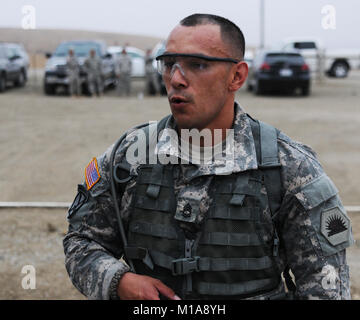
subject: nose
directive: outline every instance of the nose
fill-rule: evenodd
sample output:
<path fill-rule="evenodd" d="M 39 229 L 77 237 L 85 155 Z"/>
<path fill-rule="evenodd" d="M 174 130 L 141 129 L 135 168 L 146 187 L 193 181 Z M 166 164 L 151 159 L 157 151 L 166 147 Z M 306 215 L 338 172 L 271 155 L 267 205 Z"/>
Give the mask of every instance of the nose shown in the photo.
<path fill-rule="evenodd" d="M 170 74 L 170 84 L 174 87 L 186 87 L 187 85 L 187 80 L 185 76 L 185 73 L 183 69 L 180 64 L 176 63 L 172 66 L 172 68 Z"/>

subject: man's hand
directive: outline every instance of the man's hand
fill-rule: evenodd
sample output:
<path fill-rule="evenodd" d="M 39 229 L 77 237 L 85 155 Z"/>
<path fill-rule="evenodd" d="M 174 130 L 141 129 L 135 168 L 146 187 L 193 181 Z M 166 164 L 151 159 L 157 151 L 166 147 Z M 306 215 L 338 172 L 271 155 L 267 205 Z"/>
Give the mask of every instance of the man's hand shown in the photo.
<path fill-rule="evenodd" d="M 118 295 L 121 300 L 160 300 L 159 293 L 160 293 L 171 300 L 180 300 L 180 298 L 175 295 L 174 291 L 159 280 L 148 276 L 138 275 L 130 272 L 126 272 L 120 279 L 117 291 Z"/>

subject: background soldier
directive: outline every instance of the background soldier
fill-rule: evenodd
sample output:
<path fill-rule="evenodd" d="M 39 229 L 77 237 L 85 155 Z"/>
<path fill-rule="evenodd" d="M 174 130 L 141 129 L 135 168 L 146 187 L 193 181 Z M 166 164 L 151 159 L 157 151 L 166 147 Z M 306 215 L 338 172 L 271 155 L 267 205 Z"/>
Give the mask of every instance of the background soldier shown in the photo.
<path fill-rule="evenodd" d="M 157 57 L 159 70 L 164 80 L 172 114 L 158 122 L 145 125 L 143 130 L 129 130 L 123 139 L 98 158 L 93 158 L 85 170 L 85 183 L 79 186 L 77 195 L 68 213 L 69 231 L 64 240 L 67 270 L 74 285 L 86 296 L 99 299 L 135 299 L 158 300 L 161 295 L 169 299 L 283 299 L 288 296 L 297 299 L 350 299 L 349 270 L 346 260 L 346 250 L 353 242 L 350 221 L 340 199 L 337 189 L 320 164 L 314 151 L 309 147 L 293 140 L 272 126 L 250 117 L 235 100 L 236 91 L 245 83 L 249 68 L 244 60 L 245 41 L 241 30 L 229 20 L 215 15 L 196 14 L 185 18 L 172 31 L 167 40 L 165 53 Z M 189 137 L 181 129 L 195 129 L 199 131 L 206 128 L 213 134 L 217 128 L 223 140 L 208 147 L 191 144 L 191 155 L 200 154 L 209 148 L 220 154 L 229 147 L 231 157 L 209 158 L 201 162 L 191 160 L 179 150 L 178 142 L 189 144 Z M 181 139 L 168 139 L 171 131 L 181 133 Z M 280 277 L 283 272 L 290 294 L 285 295 L 285 287 Z M 233 129 L 233 140 L 228 141 L 228 129 Z M 290 280 L 289 268 L 294 274 L 296 285 Z M 139 150 L 137 160 L 129 157 Z M 157 163 L 148 160 L 157 155 Z M 139 155 L 149 148 L 149 154 Z M 118 225 L 117 212 L 122 218 Z"/>
<path fill-rule="evenodd" d="M 128 96 L 130 95 L 131 89 L 131 77 L 132 65 L 132 61 L 130 57 L 127 53 L 125 47 L 124 47 L 122 51 L 120 56 L 117 58 L 116 63 L 116 74 L 118 78 L 117 90 L 119 95 L 123 95 L 124 93 Z"/>
<path fill-rule="evenodd" d="M 79 96 L 80 94 L 80 77 L 79 73 L 80 71 L 80 67 L 77 59 L 72 48 L 71 50 L 70 48 L 68 58 L 67 56 L 66 68 L 69 80 L 69 94 L 72 96 Z"/>
<path fill-rule="evenodd" d="M 84 65 L 84 69 L 87 74 L 87 79 L 89 91 L 91 96 L 93 96 L 96 92 L 97 96 L 101 95 L 103 91 L 102 70 L 101 60 L 96 56 L 96 52 L 93 48 L 90 51 L 89 57 L 85 60 Z"/>
<path fill-rule="evenodd" d="M 160 92 L 160 85 L 159 83 L 157 70 L 154 68 L 153 64 L 154 58 L 151 53 L 151 49 L 146 50 L 145 63 L 146 83 L 146 92 L 149 94 L 153 94 L 158 95 Z"/>

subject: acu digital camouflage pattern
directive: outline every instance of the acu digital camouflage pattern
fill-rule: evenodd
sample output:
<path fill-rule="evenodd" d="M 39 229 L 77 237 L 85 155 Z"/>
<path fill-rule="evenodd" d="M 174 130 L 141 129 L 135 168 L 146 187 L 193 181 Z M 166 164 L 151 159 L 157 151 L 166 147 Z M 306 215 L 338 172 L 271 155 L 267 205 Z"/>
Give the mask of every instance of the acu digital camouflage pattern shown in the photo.
<path fill-rule="evenodd" d="M 280 133 L 278 143 L 283 187 L 286 191 L 278 217 L 278 231 L 280 239 L 280 247 L 277 262 L 281 271 L 288 263 L 296 280 L 297 289 L 295 295 L 295 299 L 350 299 L 349 269 L 346 260 L 345 248 L 352 244 L 351 230 L 334 246 L 325 238 L 321 231 L 321 217 L 323 212 L 335 207 L 341 208 L 342 213 L 347 217 L 336 188 L 324 172 L 313 151 L 308 147 L 292 140 L 284 134 Z M 74 285 L 87 297 L 98 299 L 107 299 L 114 296 L 114 289 L 121 274 L 128 271 L 129 267 L 122 261 L 122 245 L 115 213 L 110 194 L 109 171 L 109 162 L 112 146 L 98 160 L 101 179 L 88 193 L 89 197 L 83 203 L 78 210 L 69 211 L 69 230 L 64 239 L 65 261 L 67 270 Z M 215 171 L 225 165 L 220 163 L 217 165 L 201 165 L 184 164 L 174 165 L 174 183 L 177 202 L 177 213 L 182 211 L 185 205 L 190 202 L 192 206 L 191 217 L 196 223 L 201 223 L 209 208 L 212 201 L 207 192 Z M 235 149 L 233 172 L 257 169 L 257 163 L 254 142 L 248 117 L 236 102 L 235 107 L 234 135 Z M 138 164 L 133 164 L 130 169 L 131 178 L 126 187 L 121 203 L 121 214 L 125 223 L 129 218 L 132 195 L 134 190 Z M 136 131 L 130 130 L 128 138 L 123 141 L 115 156 L 115 163 L 123 162 L 128 146 L 135 141 Z M 171 155 L 171 147 L 162 149 L 161 144 L 157 146 L 159 151 Z M 262 214 L 265 220 L 270 219 L 270 212 L 268 207 Z M 170 128 L 176 128 L 172 116 L 166 125 Z M 266 299 L 269 294 L 265 294 L 251 299 Z M 281 287 L 276 292 L 281 292 L 285 289 Z M 264 187 L 261 192 L 267 194 Z"/>

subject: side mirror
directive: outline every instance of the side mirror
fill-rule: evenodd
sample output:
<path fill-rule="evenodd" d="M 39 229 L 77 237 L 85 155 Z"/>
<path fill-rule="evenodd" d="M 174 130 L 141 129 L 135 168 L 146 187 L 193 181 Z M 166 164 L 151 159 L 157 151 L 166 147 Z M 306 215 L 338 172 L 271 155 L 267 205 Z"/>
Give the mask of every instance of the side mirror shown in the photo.
<path fill-rule="evenodd" d="M 22 57 L 18 56 L 20 55 L 15 55 L 11 57 L 9 57 L 10 62 L 11 61 L 14 61 Z"/>
<path fill-rule="evenodd" d="M 48 52 L 47 53 L 46 51 L 45 56 L 47 59 L 51 58 L 52 54 Z"/>

